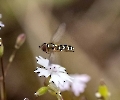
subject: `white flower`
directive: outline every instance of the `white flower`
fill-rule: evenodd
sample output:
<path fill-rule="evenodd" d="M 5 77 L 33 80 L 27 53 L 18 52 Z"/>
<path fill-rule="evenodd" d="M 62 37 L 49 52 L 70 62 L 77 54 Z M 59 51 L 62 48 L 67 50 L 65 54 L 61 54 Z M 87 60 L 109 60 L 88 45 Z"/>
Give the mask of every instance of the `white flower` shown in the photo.
<path fill-rule="evenodd" d="M 63 85 L 66 81 L 71 82 L 72 82 L 72 78 L 68 75 L 65 68 L 59 65 L 55 64 L 50 64 L 48 59 L 45 59 L 40 56 L 35 58 L 37 59 L 37 63 L 41 65 L 43 67 L 37 67 L 37 68 L 34 72 L 39 74 L 37 75 L 41 77 L 42 76 L 49 77 L 50 76 L 51 77 L 49 81 L 49 82 L 53 82 L 57 87 L 59 86 L 63 86 Z"/>
<path fill-rule="evenodd" d="M 86 85 L 86 83 L 90 80 L 90 76 L 89 76 L 85 74 L 79 75 L 80 74 L 76 74 L 72 75 L 74 74 L 70 75 L 73 79 L 74 78 L 73 82 L 71 83 L 67 81 L 68 82 L 65 82 L 64 86 L 59 86 L 61 91 L 67 91 L 65 90 L 72 91 L 73 92 L 75 96 L 79 96 L 81 92 L 82 93 L 83 93 L 85 89 Z"/>
<path fill-rule="evenodd" d="M 2 22 L 1 20 L 0 22 L 0 30 L 2 26 L 3 28 L 5 26 Z M 2 14 L 0 14 L 0 18 L 2 18 Z"/>

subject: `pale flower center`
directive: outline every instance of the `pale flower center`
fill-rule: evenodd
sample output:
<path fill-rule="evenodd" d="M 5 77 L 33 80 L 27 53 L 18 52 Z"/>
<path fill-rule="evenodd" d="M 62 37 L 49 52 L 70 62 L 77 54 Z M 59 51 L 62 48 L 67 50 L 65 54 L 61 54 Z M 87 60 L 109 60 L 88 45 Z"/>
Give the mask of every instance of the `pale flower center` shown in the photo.
<path fill-rule="evenodd" d="M 57 68 L 55 66 L 51 66 L 50 68 L 49 66 L 49 70 L 51 74 L 54 73 L 58 72 Z"/>

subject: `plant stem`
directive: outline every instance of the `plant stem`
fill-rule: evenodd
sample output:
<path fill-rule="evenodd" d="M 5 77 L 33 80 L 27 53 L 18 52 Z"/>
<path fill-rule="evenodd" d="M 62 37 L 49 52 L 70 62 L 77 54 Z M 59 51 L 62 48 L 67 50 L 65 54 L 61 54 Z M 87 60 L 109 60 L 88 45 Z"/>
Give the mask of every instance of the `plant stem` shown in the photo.
<path fill-rule="evenodd" d="M 5 77 L 7 73 L 7 72 L 10 67 L 10 66 L 13 61 L 16 54 L 17 49 L 14 49 L 14 50 L 11 55 L 9 59 L 9 63 L 7 65 L 5 72 Z"/>
<path fill-rule="evenodd" d="M 6 77 L 7 72 L 10 67 L 10 66 L 13 61 L 16 54 L 17 49 L 14 49 L 14 50 L 11 55 L 9 59 L 9 61 L 6 68 L 4 72 L 4 77 Z M 1 82 L 3 80 L 3 76 L 1 76 L 0 79 Z"/>
<path fill-rule="evenodd" d="M 5 85 L 5 77 L 3 65 L 3 61 L 2 57 L 0 58 L 1 64 L 1 69 L 3 80 L 2 78 L 1 89 L 1 100 L 6 100 L 6 96 Z"/>

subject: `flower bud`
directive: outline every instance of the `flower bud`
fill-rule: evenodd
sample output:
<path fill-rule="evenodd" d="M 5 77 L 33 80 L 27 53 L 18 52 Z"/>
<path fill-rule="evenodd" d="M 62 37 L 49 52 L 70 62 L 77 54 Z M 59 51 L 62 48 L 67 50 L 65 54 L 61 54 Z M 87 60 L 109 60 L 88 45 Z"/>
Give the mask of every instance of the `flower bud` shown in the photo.
<path fill-rule="evenodd" d="M 60 90 L 58 89 L 60 88 L 56 87 L 56 85 L 52 82 L 48 85 L 49 89 L 48 91 L 53 95 L 54 95 L 58 94 Z"/>
<path fill-rule="evenodd" d="M 2 38 L 0 38 L 0 56 L 1 58 L 4 52 L 4 47 L 2 42 Z"/>
<path fill-rule="evenodd" d="M 108 100 L 106 99 L 110 96 L 110 92 L 109 92 L 107 87 L 103 80 L 102 81 L 101 79 L 100 84 L 98 88 L 98 92 L 95 94 L 98 99 L 101 98 L 99 99 Z"/>
<path fill-rule="evenodd" d="M 17 49 L 19 49 L 21 45 L 25 42 L 26 36 L 25 34 L 21 34 L 17 37 L 15 47 Z"/>
<path fill-rule="evenodd" d="M 44 94 L 48 91 L 48 87 L 41 87 L 35 94 L 36 96 L 40 96 Z"/>
<path fill-rule="evenodd" d="M 62 100 L 62 96 L 59 88 L 53 83 L 53 82 L 49 84 L 48 87 L 49 87 L 48 92 L 53 95 L 57 97 L 59 99 L 57 100 Z"/>

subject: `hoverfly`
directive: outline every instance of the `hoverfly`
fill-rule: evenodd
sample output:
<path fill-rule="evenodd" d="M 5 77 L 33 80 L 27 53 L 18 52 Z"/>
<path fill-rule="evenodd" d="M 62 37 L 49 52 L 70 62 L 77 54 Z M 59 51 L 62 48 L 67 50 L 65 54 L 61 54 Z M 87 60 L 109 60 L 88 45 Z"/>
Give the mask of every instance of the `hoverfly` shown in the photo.
<path fill-rule="evenodd" d="M 66 25 L 65 23 L 62 23 L 58 28 L 52 39 L 53 40 L 49 43 L 44 43 L 40 46 L 38 47 L 40 48 L 45 52 L 49 54 L 53 52 L 58 52 L 62 51 L 67 52 L 74 52 L 74 47 L 70 45 L 62 45 L 56 44 L 54 43 L 58 42 L 63 35 L 65 31 Z"/>

